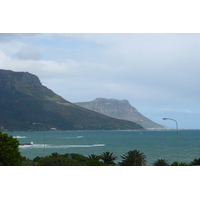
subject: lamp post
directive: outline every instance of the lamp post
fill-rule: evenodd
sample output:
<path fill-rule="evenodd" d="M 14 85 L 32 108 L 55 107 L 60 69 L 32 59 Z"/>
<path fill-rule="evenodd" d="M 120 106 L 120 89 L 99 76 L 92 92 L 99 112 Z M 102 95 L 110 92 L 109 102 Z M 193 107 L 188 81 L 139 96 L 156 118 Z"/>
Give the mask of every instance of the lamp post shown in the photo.
<path fill-rule="evenodd" d="M 177 145 L 177 157 L 178 167 L 179 165 L 179 142 L 178 129 L 178 123 L 175 119 L 169 118 L 163 118 L 163 120 L 171 120 L 175 121 L 176 125 L 176 129 L 177 135 L 176 133 Z"/>
<path fill-rule="evenodd" d="M 44 157 L 45 155 L 45 125 L 41 123 L 33 123 L 33 125 L 37 125 L 35 124 L 42 125 L 43 126 L 44 138 Z"/>

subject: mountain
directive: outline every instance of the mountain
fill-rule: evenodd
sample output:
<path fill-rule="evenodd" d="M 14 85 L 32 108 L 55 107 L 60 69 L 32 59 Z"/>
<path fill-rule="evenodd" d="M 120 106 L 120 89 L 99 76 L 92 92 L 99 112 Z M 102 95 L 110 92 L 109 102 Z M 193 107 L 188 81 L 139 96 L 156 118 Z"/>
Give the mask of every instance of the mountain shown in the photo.
<path fill-rule="evenodd" d="M 132 106 L 131 105 L 128 101 L 128 100 L 105 99 L 106 98 L 98 98 L 90 102 L 83 102 L 75 103 L 75 104 L 84 108 L 86 108 L 105 115 L 119 119 L 122 119 L 132 121 L 139 124 L 145 128 L 167 128 L 152 121 L 138 112 L 138 110 Z"/>
<path fill-rule="evenodd" d="M 143 129 L 143 127 L 135 123 L 125 120 L 121 120 L 110 117 L 104 115 L 78 106 L 64 99 L 60 96 L 54 93 L 53 91 L 42 85 L 38 77 L 27 72 L 14 72 L 10 70 L 0 70 L 0 128 L 9 130 L 10 131 L 27 131 L 34 130 L 37 128 L 41 130 L 45 127 L 45 131 L 51 128 L 55 128 L 59 130 L 118 130 Z M 39 123 L 34 126 L 33 123 Z"/>

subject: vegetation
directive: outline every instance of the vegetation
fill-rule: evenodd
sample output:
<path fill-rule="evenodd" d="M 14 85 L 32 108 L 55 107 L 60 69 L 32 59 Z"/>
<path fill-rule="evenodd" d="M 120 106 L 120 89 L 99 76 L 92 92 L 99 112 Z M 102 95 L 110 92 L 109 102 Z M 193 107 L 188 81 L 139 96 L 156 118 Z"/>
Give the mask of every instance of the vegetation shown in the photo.
<path fill-rule="evenodd" d="M 89 160 L 94 159 L 92 160 L 97 160 L 101 159 L 101 156 L 97 156 L 97 155 L 92 154 L 88 156 Z"/>
<path fill-rule="evenodd" d="M 200 158 L 196 159 L 195 159 L 188 165 L 200 165 Z"/>
<path fill-rule="evenodd" d="M 11 136 L 10 136 L 6 133 L 4 133 L 0 132 L 0 166 L 17 166 L 21 165 L 22 159 L 21 154 L 20 154 L 18 146 L 19 146 L 19 141 Z"/>
<path fill-rule="evenodd" d="M 123 161 L 119 163 L 119 165 L 124 166 L 141 166 L 146 165 L 146 156 L 142 153 L 136 150 L 132 151 L 128 151 L 127 153 L 124 154 L 126 155 L 121 156 L 122 160 Z"/>
<path fill-rule="evenodd" d="M 169 166 L 168 162 L 164 159 L 160 159 L 156 160 L 153 164 L 153 166 Z"/>
<path fill-rule="evenodd" d="M 76 160 L 62 157 L 56 157 L 48 156 L 50 157 L 41 158 L 38 163 L 39 166 L 81 166 L 81 164 L 77 161 Z"/>
<path fill-rule="evenodd" d="M 176 161 L 172 163 L 171 166 L 188 166 L 188 164 L 184 162 L 179 163 Z"/>
<path fill-rule="evenodd" d="M 33 160 L 28 159 L 25 157 L 21 157 L 21 162 L 23 166 L 142 166 L 146 165 L 146 156 L 142 153 L 136 150 L 133 151 L 130 151 L 126 153 L 122 156 L 123 158 L 122 162 L 119 162 L 118 164 L 114 163 L 114 160 L 112 159 L 117 157 L 113 155 L 113 153 L 108 152 L 104 152 L 100 155 L 96 155 L 92 154 L 87 157 L 80 154 L 71 153 L 71 154 L 67 153 L 62 155 L 57 153 L 58 152 L 51 153 L 49 156 L 43 157 L 36 156 Z M 170 164 L 164 159 L 159 159 L 152 163 L 153 166 L 194 166 L 199 164 L 198 163 L 199 159 L 195 159 L 190 163 L 180 162 L 179 165 L 177 161 L 174 161 L 174 162 Z M 103 154 L 106 158 L 110 157 L 112 161 L 108 162 L 107 158 L 106 160 L 101 159 Z M 136 165 L 135 162 L 135 151 L 136 153 Z M 140 162 L 142 158 L 143 162 Z M 137 157 L 138 154 L 138 158 Z"/>
<path fill-rule="evenodd" d="M 86 165 L 89 166 L 107 166 L 105 165 L 104 164 L 104 163 L 98 160 L 94 159 L 90 159 L 90 161 L 89 159 Z"/>
<path fill-rule="evenodd" d="M 105 152 L 101 154 L 100 159 L 104 161 L 102 162 L 107 165 L 115 165 L 114 160 L 116 160 L 117 156 L 114 156 L 113 153 L 107 152 Z"/>

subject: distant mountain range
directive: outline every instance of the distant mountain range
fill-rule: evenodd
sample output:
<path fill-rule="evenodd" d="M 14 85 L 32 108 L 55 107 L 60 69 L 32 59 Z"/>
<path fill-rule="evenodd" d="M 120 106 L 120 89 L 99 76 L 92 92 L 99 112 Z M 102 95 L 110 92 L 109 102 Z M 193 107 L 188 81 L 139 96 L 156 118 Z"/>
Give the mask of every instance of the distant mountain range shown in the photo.
<path fill-rule="evenodd" d="M 122 119 L 132 121 L 139 124 L 145 128 L 149 129 L 152 128 L 168 128 L 166 127 L 156 123 L 139 113 L 137 109 L 132 106 L 131 105 L 128 100 L 122 100 L 110 99 L 102 98 L 98 98 L 90 102 L 84 102 L 74 103 L 77 105 L 94 111 L 105 115 L 119 119 Z"/>
<path fill-rule="evenodd" d="M 0 130 L 17 131 L 29 131 L 38 129 L 43 130 L 50 130 L 51 128 L 55 128 L 59 130 L 129 130 L 144 129 L 141 125 L 127 120 L 122 120 L 107 116 L 87 109 L 71 103 L 54 93 L 53 91 L 42 85 L 38 77 L 27 72 L 14 72 L 10 70 L 0 70 Z M 35 125 L 32 123 L 38 123 Z"/>

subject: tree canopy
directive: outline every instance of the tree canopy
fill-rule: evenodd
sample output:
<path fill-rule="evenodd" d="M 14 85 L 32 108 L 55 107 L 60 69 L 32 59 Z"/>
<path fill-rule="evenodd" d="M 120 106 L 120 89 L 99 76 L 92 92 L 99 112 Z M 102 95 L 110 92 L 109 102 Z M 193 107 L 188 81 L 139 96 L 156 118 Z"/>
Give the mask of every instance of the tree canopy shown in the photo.
<path fill-rule="evenodd" d="M 137 150 L 132 150 L 134 151 L 130 151 L 126 152 L 122 157 L 121 155 L 122 161 L 123 162 L 119 162 L 119 165 L 124 166 L 141 166 L 146 165 L 146 156 L 144 155 L 145 154 Z"/>
<path fill-rule="evenodd" d="M 6 133 L 4 133 L 0 132 L 0 166 L 17 166 L 21 165 L 21 155 L 19 151 L 19 141 L 11 136 L 10 136 Z"/>

